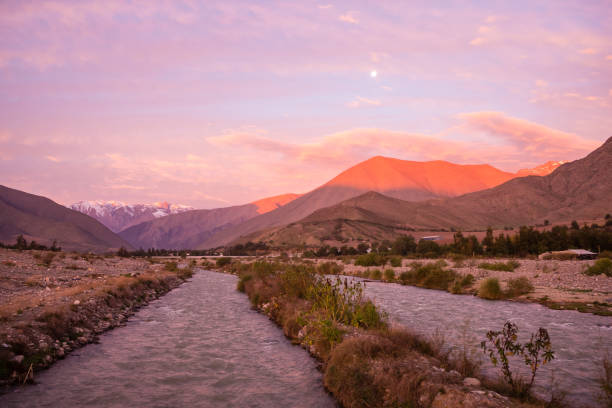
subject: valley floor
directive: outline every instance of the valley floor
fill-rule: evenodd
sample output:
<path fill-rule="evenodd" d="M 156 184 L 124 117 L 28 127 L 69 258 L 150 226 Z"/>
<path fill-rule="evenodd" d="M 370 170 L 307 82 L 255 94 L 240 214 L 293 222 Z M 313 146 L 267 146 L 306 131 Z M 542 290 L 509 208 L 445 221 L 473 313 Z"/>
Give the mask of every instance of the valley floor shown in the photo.
<path fill-rule="evenodd" d="M 32 381 L 35 371 L 48 366 L 71 351 L 95 340 L 97 335 L 122 323 L 139 307 L 171 290 L 191 275 L 190 268 L 179 269 L 175 263 L 158 264 L 141 259 L 131 259 L 59 252 L 37 251 L 21 251 L 0 249 L 0 386 L 12 383 Z"/>

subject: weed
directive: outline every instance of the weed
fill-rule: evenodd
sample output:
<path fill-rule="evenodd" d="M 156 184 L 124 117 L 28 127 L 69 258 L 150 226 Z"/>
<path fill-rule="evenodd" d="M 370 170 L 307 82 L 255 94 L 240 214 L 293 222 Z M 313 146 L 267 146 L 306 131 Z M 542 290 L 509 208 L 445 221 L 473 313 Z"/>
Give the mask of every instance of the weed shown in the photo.
<path fill-rule="evenodd" d="M 484 353 L 488 355 L 494 366 L 501 362 L 501 369 L 504 379 L 511 388 L 513 395 L 522 399 L 529 397 L 531 388 L 534 382 L 538 368 L 554 359 L 554 354 L 548 332 L 545 328 L 540 328 L 537 333 L 532 334 L 529 342 L 522 344 L 517 340 L 518 336 L 518 327 L 513 322 L 506 322 L 502 330 L 498 331 L 489 330 L 486 335 L 486 340 L 481 342 L 481 347 Z M 525 365 L 529 367 L 531 372 L 531 376 L 528 383 L 517 374 L 511 373 L 509 357 L 513 356 L 522 357 Z"/>
<path fill-rule="evenodd" d="M 395 280 L 395 273 L 393 269 L 386 269 L 384 272 L 384 279 L 387 281 L 391 282 Z"/>

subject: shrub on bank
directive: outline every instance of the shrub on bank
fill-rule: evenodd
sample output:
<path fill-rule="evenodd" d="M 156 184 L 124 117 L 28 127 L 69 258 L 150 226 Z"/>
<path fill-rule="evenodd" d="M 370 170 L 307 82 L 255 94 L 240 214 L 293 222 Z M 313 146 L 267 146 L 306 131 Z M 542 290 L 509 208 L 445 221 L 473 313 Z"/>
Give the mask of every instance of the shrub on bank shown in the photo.
<path fill-rule="evenodd" d="M 523 295 L 531 292 L 535 289 L 528 278 L 523 276 L 524 277 L 519 277 L 515 279 L 508 279 L 508 288 L 506 294 L 507 297 L 515 297 Z"/>
<path fill-rule="evenodd" d="M 328 261 L 330 262 L 325 262 L 318 265 L 317 267 L 317 271 L 319 274 L 330 275 L 341 275 L 344 270 L 344 266 L 335 262 L 334 262 Z"/>
<path fill-rule="evenodd" d="M 607 276 L 612 277 L 612 261 L 608 258 L 599 258 L 595 263 L 595 264 L 586 269 L 585 274 L 591 276 L 603 274 Z"/>
<path fill-rule="evenodd" d="M 232 263 L 232 258 L 228 257 L 221 257 L 216 260 L 216 266 L 220 268 L 221 268 Z"/>
<path fill-rule="evenodd" d="M 355 261 L 355 265 L 368 267 L 371 266 L 383 266 L 387 263 L 387 258 L 383 255 L 371 252 L 373 253 L 359 255 Z"/>
<path fill-rule="evenodd" d="M 484 299 L 494 300 L 498 300 L 503 298 L 503 294 L 498 278 L 486 278 L 480 285 L 478 292 L 478 296 Z"/>
<path fill-rule="evenodd" d="M 430 289 L 449 290 L 449 287 L 452 282 L 459 277 L 458 273 L 449 269 L 443 269 L 443 265 L 447 265 L 439 262 L 422 265 L 417 263 L 414 263 L 410 271 L 405 271 L 400 274 L 399 279 L 402 284 L 418 286 Z"/>
<path fill-rule="evenodd" d="M 390 263 L 392 267 L 401 267 L 402 265 L 402 258 L 400 257 L 394 257 L 390 258 Z"/>
<path fill-rule="evenodd" d="M 392 269 L 386 269 L 384 273 L 384 279 L 387 281 L 391 282 L 395 280 L 395 271 Z"/>

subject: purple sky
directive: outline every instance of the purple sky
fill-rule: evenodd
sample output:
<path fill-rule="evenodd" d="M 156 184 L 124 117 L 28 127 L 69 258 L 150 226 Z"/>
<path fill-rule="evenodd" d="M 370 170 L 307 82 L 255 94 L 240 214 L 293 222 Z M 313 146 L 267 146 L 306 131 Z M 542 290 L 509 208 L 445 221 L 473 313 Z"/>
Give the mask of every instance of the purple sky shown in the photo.
<path fill-rule="evenodd" d="M 484 2 L 480 1 L 412 2 L 132 1 L 1 1 L 0 11 L 0 184 L 49 197 L 63 204 L 90 199 L 122 200 L 129 203 L 167 201 L 207 208 L 246 203 L 267 196 L 289 192 L 307 192 L 353 164 L 378 154 L 410 160 L 447 160 L 459 163 L 489 163 L 509 172 L 553 160 L 570 160 L 582 157 L 612 134 L 612 7 L 605 1 L 544 1 Z"/>

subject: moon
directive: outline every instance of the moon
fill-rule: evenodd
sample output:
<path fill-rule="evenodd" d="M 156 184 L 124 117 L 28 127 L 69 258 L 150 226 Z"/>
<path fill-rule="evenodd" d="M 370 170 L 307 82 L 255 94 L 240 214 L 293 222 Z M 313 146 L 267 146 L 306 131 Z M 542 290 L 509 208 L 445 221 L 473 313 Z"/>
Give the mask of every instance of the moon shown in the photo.
<path fill-rule="evenodd" d="M 374 71 L 371 71 L 370 75 L 372 78 L 376 78 L 378 74 L 376 70 L 372 70 Z"/>

